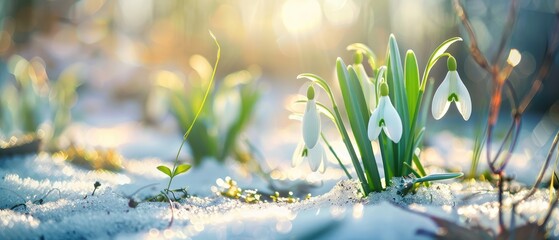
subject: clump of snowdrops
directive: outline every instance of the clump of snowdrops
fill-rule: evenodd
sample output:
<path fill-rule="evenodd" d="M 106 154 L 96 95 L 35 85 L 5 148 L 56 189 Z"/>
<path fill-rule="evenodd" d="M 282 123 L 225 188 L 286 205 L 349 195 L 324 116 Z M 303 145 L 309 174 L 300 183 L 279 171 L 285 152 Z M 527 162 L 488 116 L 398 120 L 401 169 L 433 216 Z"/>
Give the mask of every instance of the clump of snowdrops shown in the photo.
<path fill-rule="evenodd" d="M 298 101 L 307 104 L 304 113 L 299 117 L 302 121 L 302 140 L 295 151 L 292 165 L 297 166 L 307 158 L 312 171 L 324 171 L 326 167 L 324 143 L 332 153 L 349 178 L 353 178 L 325 137 L 321 128 L 321 114 L 333 122 L 339 132 L 347 150 L 364 195 L 377 191 L 381 191 L 392 184 L 391 179 L 395 177 L 406 177 L 404 183 L 397 186 L 405 194 L 422 183 L 439 180 L 461 177 L 463 173 L 440 173 L 428 175 L 420 161 L 419 156 L 425 129 L 426 118 L 432 93 L 432 84 L 428 84 L 429 73 L 439 60 L 446 59 L 448 72 L 435 92 L 432 100 L 431 113 L 435 119 L 442 119 L 453 102 L 465 121 L 469 119 L 472 109 L 469 93 L 459 77 L 455 58 L 446 51 L 450 45 L 463 39 L 457 37 L 448 39 L 436 48 L 431 55 L 421 76 L 415 54 L 412 50 L 407 50 L 403 63 L 396 39 L 392 34 L 389 39 L 385 65 L 378 65 L 374 54 L 366 45 L 358 43 L 350 45 L 347 49 L 355 52 L 353 64 L 347 66 L 341 58 L 336 59 L 336 74 L 344 109 L 339 109 L 335 91 L 326 80 L 314 74 L 304 73 L 297 77 L 311 82 L 307 90 L 306 98 Z M 378 142 L 386 184 L 382 181 L 377 164 L 377 157 L 373 151 L 372 142 Z M 319 102 L 316 98 L 316 88 L 322 89 L 326 93 L 329 103 Z M 365 66 L 369 68 L 370 76 Z"/>

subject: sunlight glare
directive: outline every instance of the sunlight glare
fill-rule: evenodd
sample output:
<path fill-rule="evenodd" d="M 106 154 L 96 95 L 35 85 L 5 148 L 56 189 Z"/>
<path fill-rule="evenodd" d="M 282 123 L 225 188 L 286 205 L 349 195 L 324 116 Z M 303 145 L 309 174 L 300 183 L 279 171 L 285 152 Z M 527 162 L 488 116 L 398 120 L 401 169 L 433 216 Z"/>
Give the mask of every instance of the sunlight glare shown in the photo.
<path fill-rule="evenodd" d="M 333 25 L 337 27 L 349 26 L 354 23 L 357 19 L 359 15 L 359 9 L 353 0 L 325 0 L 324 3 L 324 13 L 327 20 Z"/>
<path fill-rule="evenodd" d="M 287 0 L 283 5 L 281 14 L 283 23 L 288 32 L 293 35 L 302 35 L 311 34 L 317 30 L 320 26 L 322 22 L 322 18 L 321 7 L 317 0 Z"/>

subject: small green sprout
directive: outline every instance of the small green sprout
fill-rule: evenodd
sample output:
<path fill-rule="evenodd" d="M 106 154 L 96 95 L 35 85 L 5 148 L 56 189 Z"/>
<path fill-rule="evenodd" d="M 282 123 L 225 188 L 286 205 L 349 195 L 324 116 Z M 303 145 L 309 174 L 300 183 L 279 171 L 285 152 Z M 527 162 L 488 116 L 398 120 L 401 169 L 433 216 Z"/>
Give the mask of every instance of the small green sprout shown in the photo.
<path fill-rule="evenodd" d="M 211 31 L 209 32 L 217 47 L 217 57 L 209 83 L 200 106 L 195 116 L 183 137 L 183 140 L 176 155 L 176 157 L 172 169 L 166 166 L 162 165 L 158 166 L 157 169 L 168 176 L 169 176 L 169 181 L 166 189 L 163 190 L 166 195 L 173 192 L 170 189 L 174 177 L 187 172 L 192 166 L 188 164 L 180 164 L 178 159 L 181 151 L 200 114 L 203 108 L 210 91 L 211 91 L 212 85 L 214 81 L 215 75 L 220 58 L 221 49 L 219 43 L 214 35 Z"/>

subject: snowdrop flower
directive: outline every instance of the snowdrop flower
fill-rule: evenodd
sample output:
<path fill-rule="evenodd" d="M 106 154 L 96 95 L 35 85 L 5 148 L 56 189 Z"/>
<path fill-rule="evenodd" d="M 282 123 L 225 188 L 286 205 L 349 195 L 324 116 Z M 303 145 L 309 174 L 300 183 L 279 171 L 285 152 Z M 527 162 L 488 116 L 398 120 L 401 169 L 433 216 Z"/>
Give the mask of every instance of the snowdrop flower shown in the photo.
<path fill-rule="evenodd" d="M 472 109 L 470 96 L 465 86 L 458 75 L 456 61 L 454 57 L 450 56 L 447 62 L 448 70 L 449 70 L 445 78 L 435 93 L 432 102 L 432 115 L 437 120 L 441 119 L 446 113 L 451 103 L 454 102 L 463 118 L 467 121 L 471 114 Z"/>
<path fill-rule="evenodd" d="M 299 166 L 303 161 L 308 160 L 309 165 L 312 171 L 318 171 L 324 174 L 325 170 L 325 162 L 326 154 L 321 142 L 319 142 L 314 148 L 307 148 L 302 140 L 298 145 L 296 149 L 292 158 L 292 166 L 295 167 Z"/>
<path fill-rule="evenodd" d="M 389 93 L 388 85 L 383 81 L 380 86 L 380 94 L 381 96 L 379 100 L 378 106 L 373 112 L 369 120 L 368 127 L 368 136 L 371 141 L 376 140 L 380 133 L 382 129 L 385 133 L 393 142 L 398 143 L 401 138 L 402 134 L 402 124 L 401 120 L 388 95 Z"/>
<path fill-rule="evenodd" d="M 324 160 L 326 155 L 323 147 L 319 140 L 321 128 L 321 125 L 319 113 L 317 109 L 315 97 L 314 87 L 310 85 L 307 91 L 307 97 L 308 99 L 305 111 L 302 118 L 303 124 L 302 130 L 303 134 L 303 141 L 298 144 L 292 159 L 292 163 L 293 167 L 298 166 L 303 160 L 307 159 L 310 167 L 312 171 L 319 171 L 324 172 L 325 168 Z"/>
<path fill-rule="evenodd" d="M 316 104 L 314 86 L 310 85 L 307 91 L 307 97 L 308 99 L 305 111 L 302 119 L 303 123 L 302 127 L 304 143 L 309 148 L 314 148 L 317 144 L 320 133 L 321 125 L 320 119 Z"/>

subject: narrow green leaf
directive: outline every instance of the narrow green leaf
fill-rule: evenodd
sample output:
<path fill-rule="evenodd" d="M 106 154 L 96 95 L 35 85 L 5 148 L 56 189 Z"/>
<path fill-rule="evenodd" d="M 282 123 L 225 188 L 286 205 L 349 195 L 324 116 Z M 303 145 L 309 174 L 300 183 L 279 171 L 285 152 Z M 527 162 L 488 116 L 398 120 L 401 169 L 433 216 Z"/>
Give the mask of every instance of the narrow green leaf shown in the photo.
<path fill-rule="evenodd" d="M 415 151 L 415 149 L 419 148 L 423 138 L 426 128 L 424 127 L 420 129 L 414 137 L 414 141 L 412 151 Z"/>
<path fill-rule="evenodd" d="M 351 128 L 361 155 L 365 172 L 369 179 L 368 183 L 371 190 L 376 191 L 382 190 L 378 169 L 372 149 L 371 143 L 367 135 L 367 125 L 369 114 L 359 80 L 355 71 L 351 66 L 347 69 L 342 59 L 338 58 L 336 66 L 337 74 L 339 83 Z"/>
<path fill-rule="evenodd" d="M 249 87 L 249 85 L 245 85 L 241 87 L 241 107 L 239 115 L 237 119 L 227 131 L 224 142 L 223 143 L 221 152 L 217 158 L 221 161 L 225 161 L 225 159 L 235 147 L 239 136 L 243 130 L 249 122 L 253 114 L 252 114 L 258 101 L 260 97 L 260 93 L 256 90 Z"/>
<path fill-rule="evenodd" d="M 453 43 L 458 41 L 462 41 L 462 38 L 458 37 L 454 37 L 445 41 L 436 48 L 431 55 L 427 63 L 421 82 L 421 89 L 425 89 L 426 82 L 428 78 L 431 69 L 435 64 L 441 55 L 443 55 L 446 51 Z"/>
<path fill-rule="evenodd" d="M 157 167 L 158 170 L 167 175 L 170 177 L 172 177 L 172 175 L 171 170 L 167 167 L 163 165 L 161 165 Z"/>
<path fill-rule="evenodd" d="M 413 154 L 412 161 L 413 159 L 413 164 L 415 165 L 419 172 L 421 178 L 422 177 L 427 175 L 425 170 L 422 164 L 421 163 L 418 155 Z M 429 185 L 428 181 L 426 184 L 427 188 Z"/>
<path fill-rule="evenodd" d="M 174 172 L 173 176 L 176 176 L 183 173 L 187 172 L 191 167 L 191 165 L 187 164 L 181 164 L 177 166 Z"/>
<path fill-rule="evenodd" d="M 419 183 L 429 181 L 434 181 L 451 179 L 460 177 L 464 175 L 462 172 L 458 172 L 460 173 L 443 173 L 433 174 L 420 178 L 419 178 L 414 181 L 415 183 Z"/>
<path fill-rule="evenodd" d="M 403 69 L 398 46 L 394 35 L 391 35 L 389 39 L 389 51 L 388 58 L 389 58 L 388 65 L 387 82 L 390 88 L 390 97 L 395 101 L 395 106 L 402 121 L 403 129 L 402 138 L 403 140 L 396 144 L 394 157 L 392 158 L 397 160 L 395 176 L 401 176 L 406 175 L 408 171 L 404 169 L 403 162 L 411 162 L 411 158 L 410 154 L 406 154 L 406 149 L 410 147 L 406 143 L 410 138 L 411 133 L 409 115 L 408 105 L 405 87 L 405 80 L 403 74 Z"/>
<path fill-rule="evenodd" d="M 407 96 L 409 113 L 410 119 L 414 119 L 416 112 L 416 106 L 419 100 L 418 95 L 419 97 L 419 91 L 420 83 L 418 66 L 415 54 L 412 50 L 408 50 L 405 59 L 405 67 L 404 71 L 405 79 L 405 85 Z"/>

